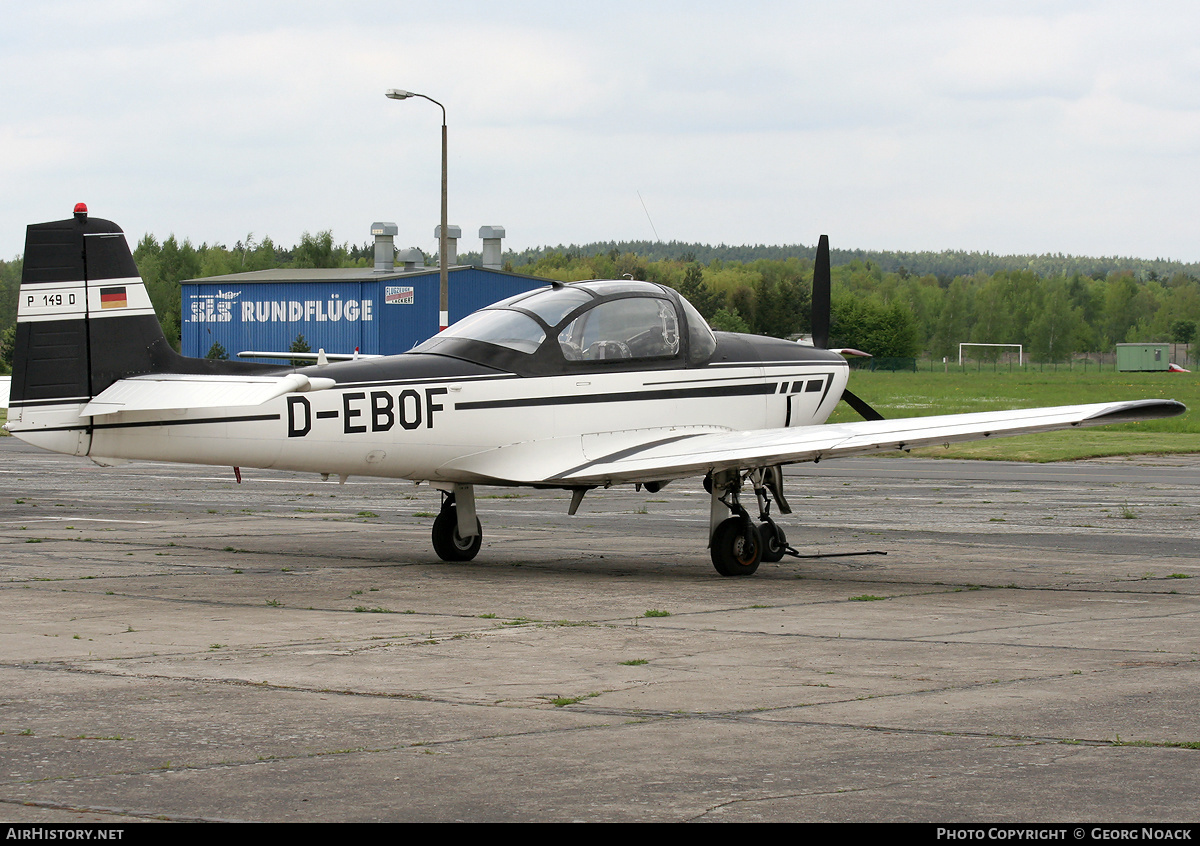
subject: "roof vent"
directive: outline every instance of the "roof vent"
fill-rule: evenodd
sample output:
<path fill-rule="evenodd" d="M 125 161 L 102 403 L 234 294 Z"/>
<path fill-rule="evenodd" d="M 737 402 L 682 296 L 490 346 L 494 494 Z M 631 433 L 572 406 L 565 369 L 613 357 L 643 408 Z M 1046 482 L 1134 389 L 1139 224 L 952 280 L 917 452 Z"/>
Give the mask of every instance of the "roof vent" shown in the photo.
<path fill-rule="evenodd" d="M 502 251 L 501 242 L 505 235 L 505 230 L 503 226 L 482 226 L 479 231 L 479 237 L 483 239 L 482 266 L 486 268 L 498 270 L 502 269 Z"/>
<path fill-rule="evenodd" d="M 401 267 L 401 272 L 411 272 L 424 269 L 425 258 L 423 253 L 418 248 L 411 248 L 400 252 L 397 257 Z"/>
<path fill-rule="evenodd" d="M 454 225 L 448 225 L 447 230 L 447 266 L 452 267 L 457 265 L 457 242 L 461 235 L 461 227 Z M 434 236 L 438 241 L 440 254 L 440 240 L 441 226 L 439 225 L 434 228 Z"/>
<path fill-rule="evenodd" d="M 394 272 L 395 260 L 394 238 L 398 231 L 397 225 L 393 222 L 376 222 L 371 225 L 371 234 L 375 236 L 374 257 L 374 271 L 379 272 Z"/>

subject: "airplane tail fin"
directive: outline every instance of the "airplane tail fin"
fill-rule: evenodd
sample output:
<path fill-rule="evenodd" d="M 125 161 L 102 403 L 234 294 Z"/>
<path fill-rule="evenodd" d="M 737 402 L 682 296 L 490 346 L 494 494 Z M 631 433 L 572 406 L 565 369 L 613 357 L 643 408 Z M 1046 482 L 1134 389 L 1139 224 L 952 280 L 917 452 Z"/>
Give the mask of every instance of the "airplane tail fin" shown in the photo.
<path fill-rule="evenodd" d="M 207 363 L 183 359 L 166 340 L 121 228 L 110 221 L 88 217 L 86 205 L 79 203 L 71 219 L 28 225 L 19 298 L 7 425 L 9 432 L 46 449 L 80 455 L 87 454 L 91 443 L 92 421 L 79 413 L 87 403 L 119 379 L 149 373 L 201 370 Z"/>
<path fill-rule="evenodd" d="M 79 203 L 71 219 L 28 226 L 18 310 L 10 401 L 12 408 L 83 403 L 122 377 L 156 371 L 176 354 L 164 336 L 121 229 L 110 221 L 88 217 L 86 207 Z"/>

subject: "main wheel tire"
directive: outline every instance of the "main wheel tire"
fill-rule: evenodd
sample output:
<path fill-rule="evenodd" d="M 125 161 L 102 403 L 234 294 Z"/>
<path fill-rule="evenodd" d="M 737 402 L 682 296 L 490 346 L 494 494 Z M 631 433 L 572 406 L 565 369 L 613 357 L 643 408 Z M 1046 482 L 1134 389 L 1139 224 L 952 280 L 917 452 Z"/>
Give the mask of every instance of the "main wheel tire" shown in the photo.
<path fill-rule="evenodd" d="M 482 539 L 481 527 L 477 519 L 477 533 L 472 537 L 464 538 L 459 534 L 456 507 L 442 509 L 435 519 L 432 529 L 432 541 L 435 552 L 443 561 L 459 562 L 472 560 L 480 550 Z"/>
<path fill-rule="evenodd" d="M 719 524 L 713 535 L 710 548 L 710 554 L 713 565 L 720 575 L 731 577 L 752 575 L 757 569 L 763 552 L 763 545 L 758 531 L 754 526 L 740 517 L 732 517 Z"/>
<path fill-rule="evenodd" d="M 763 523 L 759 531 L 762 542 L 761 560 L 770 563 L 774 563 L 783 559 L 787 549 L 787 542 L 783 531 L 775 523 Z"/>

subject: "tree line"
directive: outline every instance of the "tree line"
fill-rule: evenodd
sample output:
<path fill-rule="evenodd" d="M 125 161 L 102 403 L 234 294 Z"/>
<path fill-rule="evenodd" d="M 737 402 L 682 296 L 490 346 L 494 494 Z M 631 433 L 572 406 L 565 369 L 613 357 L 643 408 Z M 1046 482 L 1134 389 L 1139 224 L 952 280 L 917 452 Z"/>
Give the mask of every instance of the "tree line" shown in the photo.
<path fill-rule="evenodd" d="M 862 349 L 878 357 L 957 356 L 959 342 L 1023 344 L 1036 361 L 1066 361 L 1078 353 L 1110 352 L 1116 343 L 1165 341 L 1190 344 L 1200 323 L 1200 276 L 1178 271 L 1162 279 L 1152 270 L 1143 279 L 1129 266 L 1089 275 L 1078 271 L 1042 273 L 1029 269 L 980 270 L 952 277 L 887 270 L 875 262 L 856 258 L 832 268 L 831 344 Z M 714 259 L 709 264 L 672 258 L 651 262 L 631 253 L 618 253 L 615 249 L 588 257 L 552 252 L 514 270 L 564 280 L 628 276 L 667 284 L 683 293 L 716 328 L 785 337 L 810 331 L 812 260 L 804 256 L 743 262 Z"/>
<path fill-rule="evenodd" d="M 1128 270 L 1141 280 L 1164 279 L 1178 272 L 1200 277 L 1200 263 L 1187 263 L 1163 258 L 1147 259 L 1114 256 L 1106 257 L 1077 256 L 1059 253 L 1045 254 L 998 255 L 990 252 L 951 250 L 939 251 L 891 251 L 837 248 L 834 244 L 830 252 L 832 265 L 846 265 L 856 260 L 901 275 L 935 275 L 944 285 L 957 276 L 971 276 L 979 272 L 993 274 L 1002 271 L 1028 270 L 1042 276 L 1079 274 L 1099 278 L 1114 272 Z M 503 258 L 515 267 L 529 265 L 556 254 L 571 259 L 606 254 L 632 254 L 651 262 L 675 260 L 707 266 L 714 261 L 749 263 L 762 259 L 783 260 L 790 258 L 815 258 L 816 245 L 713 245 L 681 242 L 611 241 L 567 246 L 537 247 L 519 251 L 505 251 Z M 463 263 L 480 262 L 480 253 L 459 253 Z"/>
<path fill-rule="evenodd" d="M 862 251 L 834 251 L 831 343 L 865 350 L 879 357 L 956 356 L 959 342 L 1023 344 L 1036 361 L 1065 361 L 1077 354 L 1111 351 L 1115 343 L 1165 341 L 1190 344 L 1200 323 L 1200 266 L 1166 262 L 1075 257 L 998 257 L 987 254 L 890 253 L 883 262 Z M 625 277 L 662 283 L 680 291 L 715 328 L 786 337 L 810 332 L 812 249 L 801 247 L 724 248 L 693 244 L 634 242 L 643 253 L 613 244 L 596 251 L 545 249 L 507 254 L 506 270 L 562 281 Z M 374 245 L 337 245 L 326 231 L 303 236 L 299 245 L 283 249 L 266 236 L 257 241 L 251 233 L 231 248 L 169 237 L 161 242 L 148 233 L 138 242 L 133 254 L 167 337 L 179 345 L 182 280 L 281 267 L 371 267 Z M 21 269 L 21 258 L 0 262 L 0 352 L 10 355 Z M 741 259 L 747 249 L 794 254 Z M 938 272 L 941 259 L 962 272 Z"/>

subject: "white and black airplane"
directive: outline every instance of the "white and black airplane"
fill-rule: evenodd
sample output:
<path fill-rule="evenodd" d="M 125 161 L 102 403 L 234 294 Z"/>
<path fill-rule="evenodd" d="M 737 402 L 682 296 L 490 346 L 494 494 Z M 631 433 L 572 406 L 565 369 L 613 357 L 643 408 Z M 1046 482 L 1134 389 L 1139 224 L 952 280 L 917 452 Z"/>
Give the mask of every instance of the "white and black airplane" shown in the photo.
<path fill-rule="evenodd" d="M 712 563 L 723 576 L 747 575 L 792 551 L 769 510 L 791 513 L 781 489 L 783 464 L 1063 428 L 1166 417 L 1186 411 L 1175 401 L 1136 401 L 886 420 L 847 390 L 848 364 L 840 353 L 828 349 L 829 242 L 822 236 L 814 273 L 814 347 L 773 338 L 711 331 L 697 311 L 673 289 L 650 282 L 619 280 L 558 284 L 504 300 L 469 316 L 404 355 L 299 367 L 181 357 L 165 339 L 120 227 L 89 216 L 81 203 L 72 219 L 28 226 L 7 429 L 33 445 L 110 464 L 132 459 L 306 471 L 328 476 L 381 476 L 428 482 L 443 492 L 443 505 L 432 529 L 434 550 L 445 561 L 471 560 L 480 549 L 482 533 L 475 506 L 476 484 L 570 489 L 572 515 L 588 489 L 639 483 L 653 492 L 677 477 L 703 477 L 711 492 L 709 542 Z M 821 426 L 843 398 L 868 420 Z M 747 481 L 758 503 L 757 521 L 739 502 Z"/>

